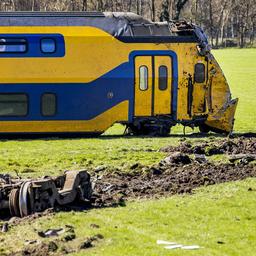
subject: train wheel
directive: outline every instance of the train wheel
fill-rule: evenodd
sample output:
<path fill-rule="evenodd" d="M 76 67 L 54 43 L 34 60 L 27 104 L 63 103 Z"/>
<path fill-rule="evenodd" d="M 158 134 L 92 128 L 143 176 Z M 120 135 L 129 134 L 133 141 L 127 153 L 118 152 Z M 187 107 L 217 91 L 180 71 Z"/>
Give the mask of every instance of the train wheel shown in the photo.
<path fill-rule="evenodd" d="M 19 195 L 19 209 L 21 217 L 23 217 L 27 216 L 31 213 L 30 200 L 29 195 L 29 191 L 31 186 L 31 182 L 30 181 L 26 181 L 21 185 Z"/>
<path fill-rule="evenodd" d="M 201 124 L 199 127 L 199 129 L 201 133 L 205 133 L 205 134 L 210 132 L 211 128 L 210 130 L 210 127 L 204 124 Z"/>
<path fill-rule="evenodd" d="M 9 207 L 11 216 L 13 216 L 20 217 L 19 204 L 19 189 L 14 189 L 10 192 L 9 199 Z"/>

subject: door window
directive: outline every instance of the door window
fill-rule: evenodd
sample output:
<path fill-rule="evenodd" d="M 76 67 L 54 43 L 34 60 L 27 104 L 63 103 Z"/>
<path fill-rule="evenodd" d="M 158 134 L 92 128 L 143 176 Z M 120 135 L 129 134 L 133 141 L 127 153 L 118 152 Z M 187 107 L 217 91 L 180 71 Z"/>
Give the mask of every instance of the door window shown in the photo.
<path fill-rule="evenodd" d="M 147 66 L 141 66 L 139 69 L 139 76 L 140 74 L 139 82 L 140 80 L 139 84 L 140 90 L 144 91 L 148 89 L 148 70 Z"/>
<path fill-rule="evenodd" d="M 202 63 L 197 63 L 195 66 L 195 68 L 194 79 L 196 83 L 204 83 L 205 81 L 205 65 Z"/>
<path fill-rule="evenodd" d="M 159 90 L 166 90 L 168 86 L 168 68 L 165 66 L 163 65 L 159 67 Z"/>

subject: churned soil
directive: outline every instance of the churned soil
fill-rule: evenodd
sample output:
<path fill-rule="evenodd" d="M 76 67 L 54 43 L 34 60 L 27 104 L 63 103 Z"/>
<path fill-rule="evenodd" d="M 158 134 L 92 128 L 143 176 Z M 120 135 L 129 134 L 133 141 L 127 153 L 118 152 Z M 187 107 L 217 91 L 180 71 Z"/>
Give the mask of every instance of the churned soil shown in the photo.
<path fill-rule="evenodd" d="M 239 138 L 229 139 L 225 139 L 218 141 L 212 140 L 196 143 L 192 143 L 185 141 L 181 143 L 177 146 L 168 146 L 161 149 L 160 150 L 160 151 L 169 153 L 174 152 L 179 152 L 189 154 L 205 154 L 209 156 L 217 154 L 256 154 L 256 138 L 238 137 Z"/>
<path fill-rule="evenodd" d="M 107 170 L 94 180 L 94 188 L 93 205 L 96 207 L 102 207 L 124 205 L 126 199 L 159 197 L 170 195 L 186 193 L 192 193 L 195 188 L 202 186 L 206 186 L 225 182 L 241 180 L 250 177 L 256 177 L 256 167 L 255 162 L 249 162 L 243 159 L 233 163 L 219 163 L 209 162 L 205 156 L 217 154 L 237 155 L 242 154 L 256 154 L 256 138 L 238 138 L 234 139 L 224 139 L 220 141 L 214 141 L 191 144 L 187 142 L 183 142 L 177 147 L 169 146 L 160 150 L 169 153 L 168 157 L 152 167 L 148 167 L 137 164 L 132 167 L 132 171 L 128 172 L 117 171 L 113 172 L 107 172 Z M 202 156 L 197 160 L 192 154 Z"/>
<path fill-rule="evenodd" d="M 164 196 L 185 193 L 191 193 L 196 187 L 205 186 L 226 182 L 240 180 L 250 177 L 256 177 L 256 166 L 252 164 L 244 165 L 223 164 L 215 165 L 206 163 L 206 164 L 193 163 L 185 166 L 172 166 L 172 165 L 152 167 L 148 173 L 136 173 L 132 174 L 126 173 L 121 173 L 105 174 L 95 182 L 93 205 L 97 207 L 102 207 L 123 205 L 126 199 L 139 198 L 148 198 Z"/>

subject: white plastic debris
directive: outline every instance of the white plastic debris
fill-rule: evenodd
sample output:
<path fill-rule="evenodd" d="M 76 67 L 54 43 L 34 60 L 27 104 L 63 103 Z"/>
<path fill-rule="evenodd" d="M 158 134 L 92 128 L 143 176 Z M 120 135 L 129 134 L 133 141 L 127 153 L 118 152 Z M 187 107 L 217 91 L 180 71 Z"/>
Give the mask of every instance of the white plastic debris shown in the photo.
<path fill-rule="evenodd" d="M 185 246 L 181 247 L 181 249 L 186 250 L 196 250 L 202 248 L 200 246 L 196 245 L 192 245 L 190 246 Z"/>
<path fill-rule="evenodd" d="M 65 229 L 61 228 L 58 229 L 49 229 L 45 231 L 39 231 L 38 234 L 40 237 L 46 238 L 47 237 L 58 236 L 64 233 L 65 231 Z"/>
<path fill-rule="evenodd" d="M 165 246 L 164 248 L 169 250 L 181 248 L 184 246 L 180 244 L 176 244 L 174 245 Z"/>
<path fill-rule="evenodd" d="M 157 244 L 159 245 L 163 245 L 165 249 L 171 250 L 174 249 L 191 250 L 197 250 L 201 248 L 204 248 L 197 245 L 185 245 L 179 244 L 175 242 L 171 242 L 163 240 L 157 240 Z"/>
<path fill-rule="evenodd" d="M 176 245 L 177 243 L 176 242 L 172 242 L 161 240 L 157 240 L 157 244 L 160 245 Z"/>

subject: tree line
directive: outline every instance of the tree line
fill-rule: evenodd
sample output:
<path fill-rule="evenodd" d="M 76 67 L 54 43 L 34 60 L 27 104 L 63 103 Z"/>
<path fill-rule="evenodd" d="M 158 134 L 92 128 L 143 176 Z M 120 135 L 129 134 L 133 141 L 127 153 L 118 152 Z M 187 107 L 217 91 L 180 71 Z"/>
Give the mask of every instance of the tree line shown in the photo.
<path fill-rule="evenodd" d="M 0 0 L 0 10 L 3 11 L 89 11 L 134 12 L 148 19 L 155 21 L 163 21 L 183 19 L 190 21 L 202 27 L 207 34 L 213 47 L 223 47 L 236 46 L 241 48 L 254 45 L 256 26 L 256 0 Z"/>

